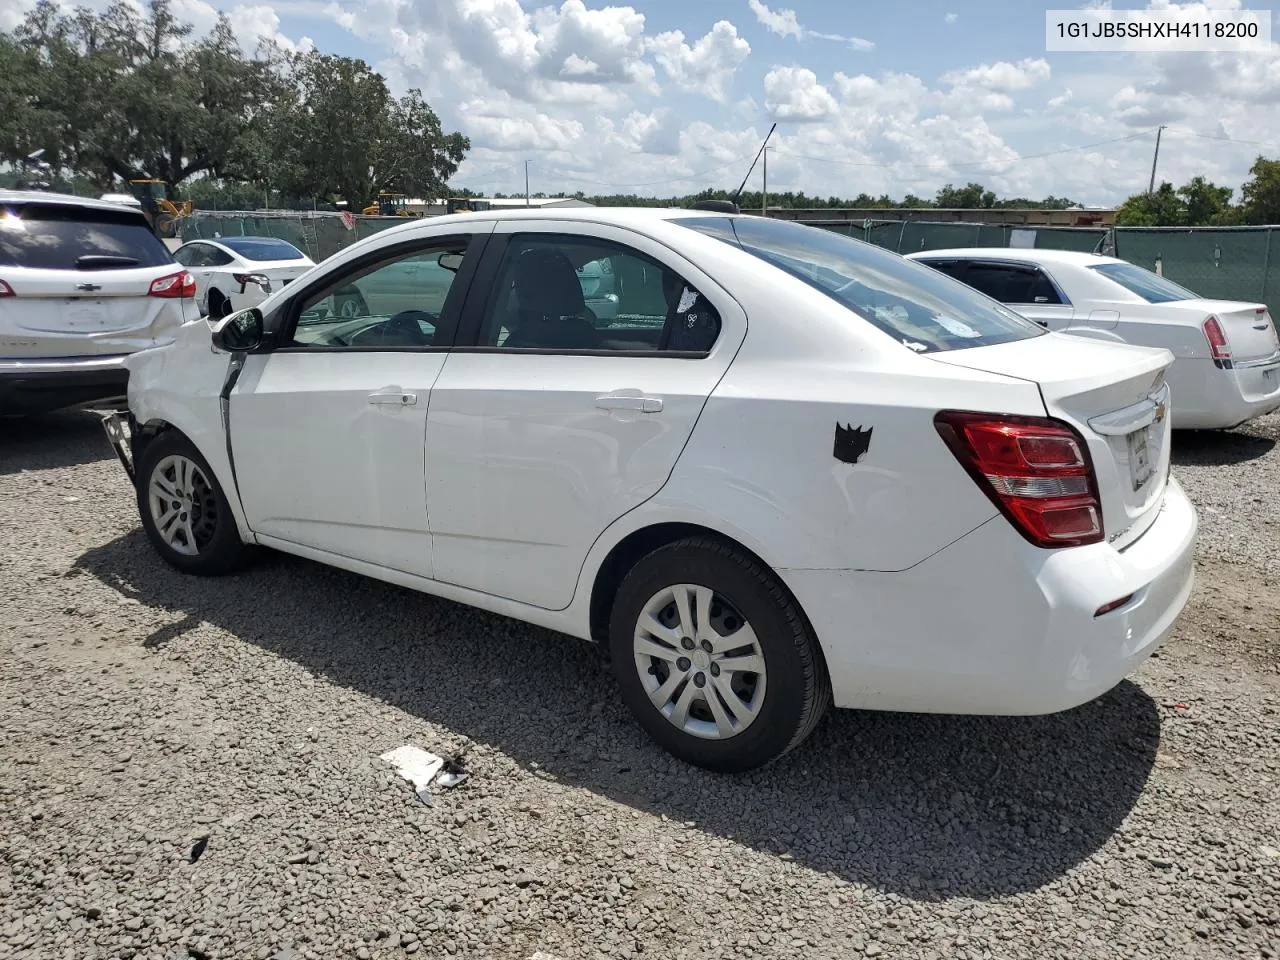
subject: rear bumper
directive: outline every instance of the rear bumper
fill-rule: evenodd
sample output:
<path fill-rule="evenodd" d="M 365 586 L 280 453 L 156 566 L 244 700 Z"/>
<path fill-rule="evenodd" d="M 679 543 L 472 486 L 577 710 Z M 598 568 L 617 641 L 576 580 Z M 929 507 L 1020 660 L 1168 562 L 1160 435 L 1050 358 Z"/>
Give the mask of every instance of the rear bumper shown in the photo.
<path fill-rule="evenodd" d="M 126 355 L 100 357 L 37 359 L 0 359 L 0 414 L 26 414 L 46 412 L 90 402 L 125 397 L 129 373 L 125 365 Z"/>
<path fill-rule="evenodd" d="M 1120 552 L 1108 544 L 1049 551 L 1030 546 L 999 516 L 912 569 L 894 573 L 779 570 L 805 610 L 818 635 L 830 672 L 836 706 L 931 713 L 1022 715 L 1053 713 L 1090 701 L 1116 685 L 1159 647 L 1187 602 L 1194 582 L 1193 552 L 1198 523 L 1193 507 L 1176 481 L 1170 479 L 1161 515 L 1138 540 Z M 1132 594 L 1126 605 L 1097 617 L 1099 607 Z"/>
<path fill-rule="evenodd" d="M 1228 429 L 1280 409 L 1280 355 L 1263 361 L 1236 364 L 1224 370 L 1209 359 L 1180 359 L 1173 364 L 1168 374 L 1172 395 L 1172 424 L 1175 429 Z"/>

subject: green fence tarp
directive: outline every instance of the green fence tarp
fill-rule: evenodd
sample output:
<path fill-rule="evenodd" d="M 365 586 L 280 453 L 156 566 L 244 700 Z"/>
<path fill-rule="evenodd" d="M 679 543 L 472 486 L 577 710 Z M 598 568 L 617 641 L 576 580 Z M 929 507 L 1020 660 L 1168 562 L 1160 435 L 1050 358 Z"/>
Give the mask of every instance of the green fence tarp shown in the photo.
<path fill-rule="evenodd" d="M 851 236 L 903 254 L 925 250 L 962 247 L 1007 247 L 1013 245 L 1014 231 L 1020 231 L 1019 240 L 1032 242 L 1035 247 L 1107 253 L 1159 273 L 1205 298 L 1265 303 L 1280 325 L 1280 238 L 1273 237 L 1280 227 L 1214 228 L 1062 228 L 919 221 L 808 221 L 810 225 Z"/>
<path fill-rule="evenodd" d="M 388 228 L 415 221 L 408 218 L 355 216 L 351 218 L 352 225 L 349 229 L 340 214 L 308 213 L 227 212 L 197 212 L 181 221 L 180 235 L 183 241 L 236 236 L 268 236 L 288 241 L 302 250 L 314 261 L 319 262 L 355 242 Z"/>

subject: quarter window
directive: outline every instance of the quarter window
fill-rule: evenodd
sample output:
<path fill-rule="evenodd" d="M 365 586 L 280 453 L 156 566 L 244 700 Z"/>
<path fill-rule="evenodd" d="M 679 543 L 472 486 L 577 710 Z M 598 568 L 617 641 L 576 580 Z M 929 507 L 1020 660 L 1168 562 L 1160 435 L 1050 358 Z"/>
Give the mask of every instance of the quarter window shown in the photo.
<path fill-rule="evenodd" d="M 479 345 L 513 350 L 534 349 L 634 352 L 674 351 L 702 353 L 710 350 L 720 331 L 720 316 L 703 295 L 673 270 L 632 248 L 606 240 L 541 234 L 513 236 L 508 244 L 480 334 Z"/>
<path fill-rule="evenodd" d="M 462 238 L 406 252 L 364 266 L 304 297 L 289 346 L 321 349 L 363 347 L 392 349 L 437 346 L 436 333 L 445 304 L 464 260 L 469 240 Z"/>

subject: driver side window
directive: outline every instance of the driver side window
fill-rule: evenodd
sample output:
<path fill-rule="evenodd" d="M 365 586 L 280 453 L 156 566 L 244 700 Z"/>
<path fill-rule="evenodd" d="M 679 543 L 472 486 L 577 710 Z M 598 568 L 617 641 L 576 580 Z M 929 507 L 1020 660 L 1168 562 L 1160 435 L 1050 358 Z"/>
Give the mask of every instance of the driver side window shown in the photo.
<path fill-rule="evenodd" d="M 317 349 L 376 347 L 388 349 L 434 346 L 437 324 L 466 253 L 469 238 L 454 238 L 446 242 L 400 252 L 383 260 L 367 263 L 306 296 L 300 305 L 294 330 L 287 346 Z"/>

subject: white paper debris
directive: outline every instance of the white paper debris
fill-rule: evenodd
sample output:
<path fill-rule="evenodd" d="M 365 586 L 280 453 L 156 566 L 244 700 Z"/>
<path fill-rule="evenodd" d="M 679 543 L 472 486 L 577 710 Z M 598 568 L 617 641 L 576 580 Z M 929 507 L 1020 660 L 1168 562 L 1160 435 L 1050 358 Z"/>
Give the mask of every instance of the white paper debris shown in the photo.
<path fill-rule="evenodd" d="M 937 324 L 945 329 L 954 336 L 966 338 L 974 338 L 980 336 L 980 332 L 967 324 L 957 319 L 943 315 L 938 315 L 933 318 Z"/>
<path fill-rule="evenodd" d="M 445 762 L 443 758 L 417 747 L 405 745 L 383 754 L 380 759 L 394 766 L 398 774 L 408 781 L 420 792 L 424 791 L 441 771 Z"/>
<path fill-rule="evenodd" d="M 697 292 L 687 287 L 685 287 L 682 293 L 680 301 L 677 309 L 677 313 L 683 314 L 691 308 L 697 299 Z"/>
<path fill-rule="evenodd" d="M 460 772 L 442 772 L 435 782 L 442 787 L 449 788 L 455 787 L 470 778 L 470 773 Z"/>

